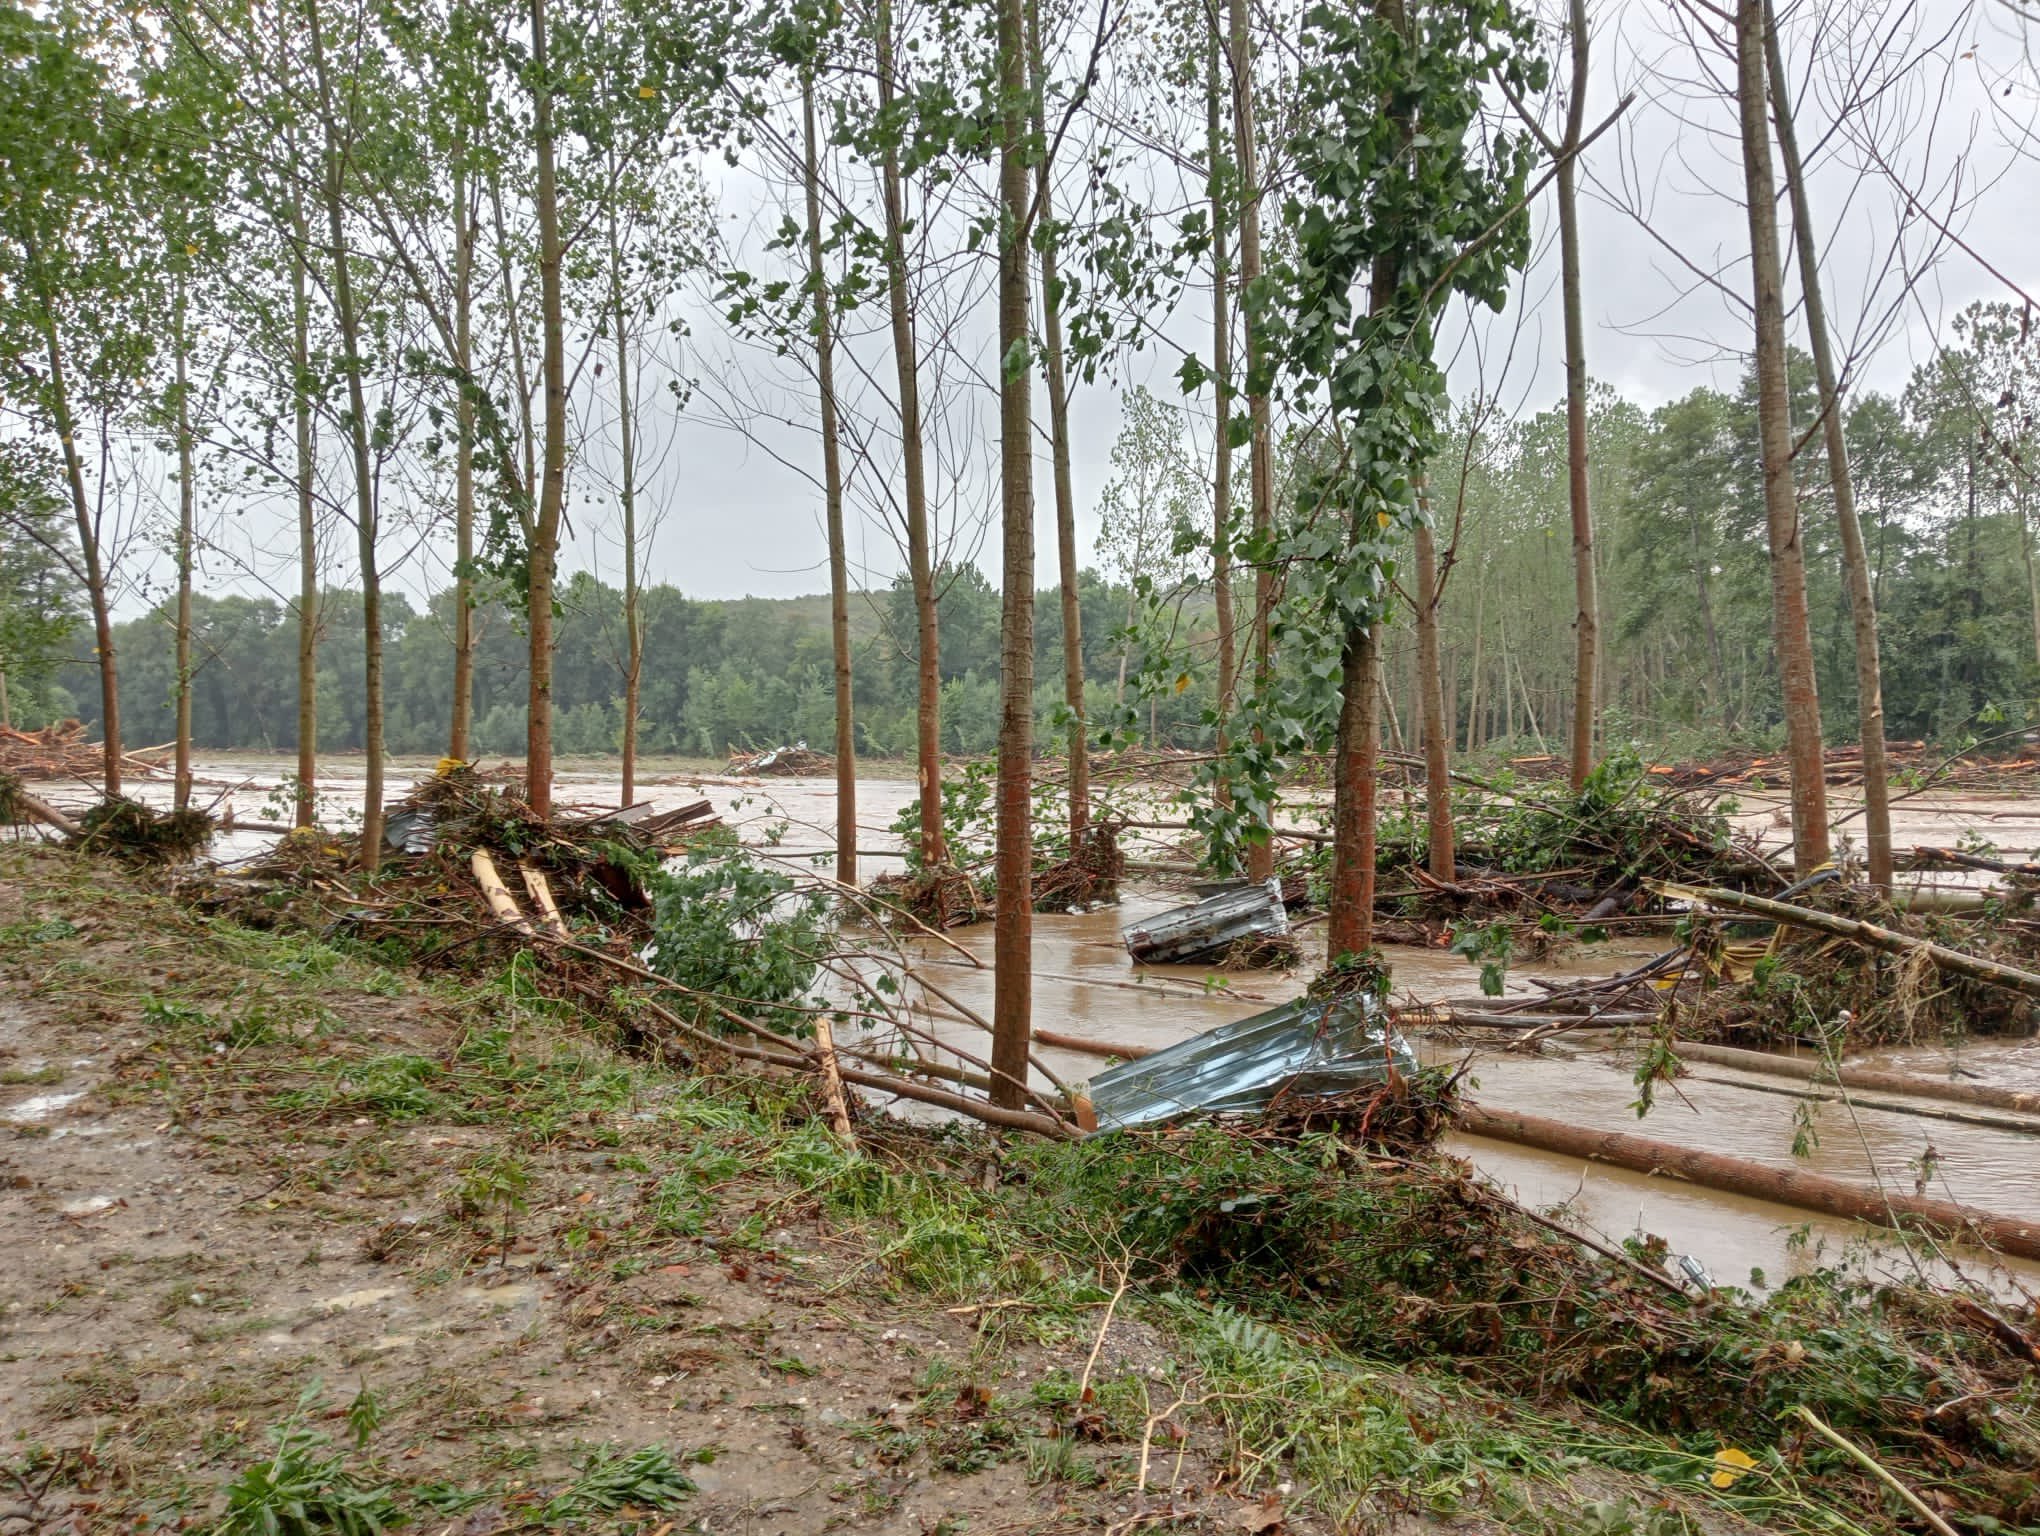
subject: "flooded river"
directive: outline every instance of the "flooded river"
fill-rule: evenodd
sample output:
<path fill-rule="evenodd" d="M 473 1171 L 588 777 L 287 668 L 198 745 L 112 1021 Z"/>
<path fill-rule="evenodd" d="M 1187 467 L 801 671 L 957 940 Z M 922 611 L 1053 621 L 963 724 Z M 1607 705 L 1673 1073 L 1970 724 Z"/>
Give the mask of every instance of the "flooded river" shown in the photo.
<path fill-rule="evenodd" d="M 1786 1080 L 1709 1065 L 1658 1091 L 1656 1107 L 1639 1122 L 1632 1042 L 1602 1031 L 1551 1041 L 1536 1053 L 1512 1053 L 1502 1043 L 1428 1036 L 1414 1042 L 1429 1061 L 1469 1062 L 1474 1097 L 1484 1104 L 1911 1193 L 1968 1203 L 2003 1215 L 2040 1220 L 2040 1183 L 2030 1172 L 2040 1150 L 2040 1118 L 2029 1131 L 1927 1118 L 1862 1104 L 1816 1103 L 1778 1091 Z M 1480 1138 L 1453 1137 L 1451 1147 L 1532 1207 L 1566 1206 L 1568 1218 L 1615 1240 L 1651 1232 L 1700 1261 L 1720 1283 L 1770 1284 L 1819 1263 L 1911 1272 L 1911 1261 L 1867 1230 L 1794 1210 Z M 1294 997 L 1321 958 L 1321 927 L 1304 925 L 1305 961 L 1296 971 L 1214 974 L 1200 967 L 1134 966 L 1121 943 L 1121 929 L 1185 900 L 1182 890 L 1136 884 L 1113 909 L 1036 917 L 1034 1015 L 1037 1027 L 1102 1042 L 1159 1047 Z M 825 859 L 833 847 L 833 782 L 813 779 L 754 780 L 681 772 L 642 784 L 639 795 L 665 807 L 707 797 L 744 839 L 793 862 Z M 1949 845 L 1974 830 L 2018 858 L 2040 845 L 2040 802 L 1974 795 L 1917 796 L 1899 808 L 1899 842 Z M 1863 1062 L 1920 1076 L 1946 1075 L 2040 1091 L 2040 1042 L 1992 1039 L 1876 1052 Z M 988 1016 L 992 999 L 990 926 L 911 945 L 914 961 L 959 1002 Z M 860 877 L 903 867 L 889 826 L 917 792 L 912 780 L 876 778 L 859 782 Z M 1529 979 L 1607 975 L 1649 959 L 1665 942 L 1653 936 L 1580 947 L 1512 967 L 1509 992 L 1530 993 Z M 1477 994 L 1477 972 L 1456 955 L 1407 946 L 1387 947 L 1398 1000 L 1429 1001 Z M 241 820 L 277 815 L 264 801 L 287 763 L 203 763 L 198 771 Z M 563 772 L 557 799 L 614 805 L 618 786 L 612 774 Z M 1063 1080 L 1080 1083 L 1105 1065 L 1096 1055 L 1045 1049 L 1041 1060 Z M 1171 863 L 1183 856 L 1166 831 L 1127 846 L 1136 864 Z M 245 829 L 229 833 L 218 853 L 227 861 L 266 849 L 273 834 Z M 336 811 L 358 798 L 360 779 L 341 772 L 318 787 Z M 971 1027 L 937 1009 L 932 1026 L 978 1055 L 985 1051 Z M 1776 838 L 1766 798 L 1744 796 L 1743 828 Z M 390 799 L 430 766 L 391 773 Z M 166 783 L 137 786 L 149 800 L 167 796 Z M 2040 1271 L 2018 1266 L 2026 1284 L 2040 1283 Z"/>

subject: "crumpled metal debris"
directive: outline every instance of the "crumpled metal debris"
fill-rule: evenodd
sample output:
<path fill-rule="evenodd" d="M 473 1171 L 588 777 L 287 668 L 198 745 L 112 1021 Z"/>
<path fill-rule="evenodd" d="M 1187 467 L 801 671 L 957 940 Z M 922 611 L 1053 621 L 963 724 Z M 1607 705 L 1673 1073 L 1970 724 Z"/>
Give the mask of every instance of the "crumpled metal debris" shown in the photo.
<path fill-rule="evenodd" d="M 1289 923 L 1278 880 L 1271 878 L 1263 882 L 1232 887 L 1195 904 L 1166 912 L 1124 930 L 1123 939 L 1132 958 L 1147 963 L 1182 963 L 1221 958 L 1237 942 L 1244 939 L 1283 940 L 1289 936 Z"/>
<path fill-rule="evenodd" d="M 1100 1131 L 1161 1123 L 1192 1114 L 1248 1113 L 1265 1107 L 1280 1093 L 1286 1098 L 1331 1097 L 1387 1080 L 1391 1072 L 1408 1075 L 1418 1068 L 1414 1054 L 1371 995 L 1355 992 L 1328 1001 L 1304 997 L 1240 1021 L 1204 1032 L 1153 1054 L 1110 1068 L 1089 1081 L 1088 1097 Z"/>

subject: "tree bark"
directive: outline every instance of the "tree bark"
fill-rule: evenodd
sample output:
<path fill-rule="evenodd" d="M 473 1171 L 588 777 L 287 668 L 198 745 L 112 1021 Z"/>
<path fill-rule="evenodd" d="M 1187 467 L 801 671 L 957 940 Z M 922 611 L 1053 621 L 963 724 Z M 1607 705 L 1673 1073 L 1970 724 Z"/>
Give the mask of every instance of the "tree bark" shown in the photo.
<path fill-rule="evenodd" d="M 334 110 L 331 80 L 326 66 L 318 6 L 308 7 L 309 35 L 325 141 L 323 191 L 333 278 L 332 293 L 348 390 L 348 430 L 355 487 L 357 542 L 362 588 L 365 786 L 359 854 L 360 867 L 372 873 L 379 868 L 384 820 L 382 641 L 378 555 L 378 510 L 371 466 L 368 419 L 360 349 L 360 319 L 355 303 L 344 225 L 343 169 L 346 152 Z"/>
<path fill-rule="evenodd" d="M 301 202 L 292 204 L 292 392 L 299 571 L 299 595 L 297 609 L 297 744 L 293 818 L 294 827 L 312 827 L 316 814 L 315 784 L 317 765 L 317 654 L 320 599 L 314 478 L 316 472 L 309 381 L 310 359 L 310 314 L 306 262 L 311 239 Z M 293 141 L 290 153 L 295 160 L 296 147 Z"/>
<path fill-rule="evenodd" d="M 1440 658 L 1438 605 L 1440 598 L 1435 541 L 1427 514 L 1415 532 L 1416 595 L 1415 608 L 1417 692 L 1425 763 L 1425 789 L 1428 835 L 1428 869 L 1435 878 L 1448 882 L 1456 880 L 1455 833 L 1451 801 L 1450 754 L 1453 726 L 1446 710 Z"/>
<path fill-rule="evenodd" d="M 1793 447 L 1789 404 L 1781 274 L 1765 85 L 1764 0 L 1737 0 L 1736 19 L 1739 106 L 1751 242 L 1759 425 L 1772 582 L 1774 632 L 1781 682 L 1790 764 L 1795 871 L 1803 878 L 1828 861 L 1830 849 L 1818 691 L 1809 623 L 1804 556 L 1791 462 Z"/>
<path fill-rule="evenodd" d="M 829 289 L 824 265 L 818 140 L 812 72 L 803 76 L 804 170 L 809 276 L 813 297 L 831 596 L 831 629 L 834 675 L 836 782 L 836 880 L 847 887 L 857 885 L 857 834 L 855 732 L 846 537 L 833 361 L 834 339 Z"/>
<path fill-rule="evenodd" d="M 997 776 L 992 1103 L 1009 1110 L 1021 1107 L 1028 1070 L 1031 1027 L 1032 844 L 1031 762 L 1034 557 L 1032 471 L 1031 369 L 1024 355 L 1029 341 L 1028 81 L 1024 55 L 1024 0 L 999 0 L 997 22 L 1001 106 L 1000 233 L 998 286 L 1002 534 L 1002 648 Z"/>
<path fill-rule="evenodd" d="M 612 210 L 610 222 L 610 251 L 612 288 L 611 317 L 615 330 L 620 462 L 619 498 L 622 517 L 623 609 L 625 626 L 624 697 L 621 744 L 620 806 L 627 807 L 634 803 L 642 652 L 638 558 L 635 409 L 631 393 L 628 318 L 622 283 L 622 259 Z"/>
<path fill-rule="evenodd" d="M 1343 646 L 1341 676 L 1342 699 L 1334 758 L 1333 864 L 1328 905 L 1328 960 L 1365 955 L 1373 948 L 1379 693 L 1379 625 L 1349 626 Z"/>
<path fill-rule="evenodd" d="M 456 561 L 454 591 L 454 649 L 448 756 L 462 762 L 470 761 L 474 662 L 474 596 L 472 574 L 474 554 L 474 429 L 471 322 L 475 232 L 463 146 L 456 149 L 453 170 L 453 197 L 456 222 L 454 264 L 454 364 L 457 374 L 455 496 Z"/>
<path fill-rule="evenodd" d="M 1273 513 L 1273 476 L 1270 405 L 1262 378 L 1264 351 L 1263 329 L 1246 298 L 1262 271 L 1260 187 L 1253 92 L 1254 64 L 1247 0 L 1227 0 L 1235 157 L 1239 189 L 1239 286 L 1243 299 L 1250 436 L 1250 523 L 1258 538 L 1270 532 Z M 1263 562 L 1256 562 L 1253 635 L 1255 688 L 1259 693 L 1269 686 L 1272 665 L 1270 625 L 1274 596 L 1274 572 Z M 1263 881 L 1274 873 L 1273 839 L 1264 837 L 1249 844 L 1249 877 Z"/>
<path fill-rule="evenodd" d="M 1235 619 L 1232 586 L 1232 445 L 1230 433 L 1232 402 L 1231 270 L 1230 228 L 1225 187 L 1221 76 L 1221 42 L 1215 9 L 1207 14 L 1201 6 L 1198 14 L 1209 16 L 1206 39 L 1207 189 L 1212 227 L 1213 345 L 1215 452 L 1213 491 L 1213 570 L 1215 621 L 1217 632 L 1217 703 L 1219 743 L 1222 748 L 1237 686 Z"/>
<path fill-rule="evenodd" d="M 529 546 L 528 592 L 529 676 L 525 800 L 540 820 L 550 817 L 552 798 L 554 581 L 565 486 L 567 411 L 562 276 L 562 239 L 560 231 L 551 84 L 549 73 L 546 0 L 531 0 L 534 147 L 536 164 L 534 203 L 538 221 L 544 415 L 541 492 Z"/>
<path fill-rule="evenodd" d="M 1044 373 L 1049 407 L 1053 479 L 1056 507 L 1065 704 L 1069 710 L 1067 804 L 1070 842 L 1073 854 L 1088 828 L 1090 800 L 1078 552 L 1072 479 L 1067 380 L 1063 344 L 1058 238 L 1052 203 L 1052 165 L 1044 147 L 1035 166 L 1035 217 L 1040 224 L 1039 254 L 1042 286 Z M 1026 13 L 1030 75 L 1031 127 L 1037 142 L 1046 147 L 1045 110 L 1046 69 L 1041 33 L 1039 0 L 1027 0 Z"/>
<path fill-rule="evenodd" d="M 45 301 L 44 337 L 49 367 L 52 418 L 59 437 L 66 478 L 80 540 L 80 551 L 94 623 L 96 656 L 102 703 L 102 771 L 104 791 L 109 800 L 122 794 L 122 767 L 117 669 L 110 605 L 97 524 L 86 493 L 81 462 L 77 449 L 61 341 L 52 306 Z"/>
<path fill-rule="evenodd" d="M 1596 675 L 1599 658 L 1599 605 L 1588 469 L 1587 373 L 1583 338 L 1581 257 L 1576 182 L 1588 82 L 1589 34 L 1585 0 L 1570 0 L 1571 86 L 1566 128 L 1557 170 L 1556 187 L 1561 237 L 1562 291 L 1566 360 L 1569 494 L 1575 581 L 1575 663 L 1573 716 L 1571 725 L 1570 782 L 1575 794 L 1583 790 L 1592 765 L 1597 709 Z"/>
<path fill-rule="evenodd" d="M 179 485 L 179 517 L 175 555 L 177 579 L 175 634 L 175 734 L 172 805 L 179 811 L 189 807 L 193 785 L 192 750 L 192 688 L 193 560 L 195 505 L 194 458 L 188 396 L 188 310 L 185 278 L 181 267 L 174 281 L 173 309 L 175 416 Z"/>
<path fill-rule="evenodd" d="M 910 575 L 917 621 L 918 687 L 916 724 L 920 817 L 920 856 L 924 867 L 939 866 L 948 860 L 941 813 L 940 642 L 925 481 L 925 467 L 918 385 L 918 367 L 904 246 L 904 196 L 897 144 L 889 134 L 880 157 L 890 327 L 897 382 Z M 877 93 L 881 113 L 890 114 L 895 96 L 891 0 L 877 0 L 875 26 Z"/>
<path fill-rule="evenodd" d="M 1770 0 L 1764 0 L 1765 48 L 1778 141 L 1790 195 L 1807 329 L 1819 384 L 1826 450 L 1841 539 L 1854 639 L 1869 881 L 1876 890 L 1889 892 L 1893 876 L 1892 834 L 1881 678 L 1879 625 L 1847 448 L 1841 395 L 1819 275 L 1818 254 L 1780 45 Z"/>

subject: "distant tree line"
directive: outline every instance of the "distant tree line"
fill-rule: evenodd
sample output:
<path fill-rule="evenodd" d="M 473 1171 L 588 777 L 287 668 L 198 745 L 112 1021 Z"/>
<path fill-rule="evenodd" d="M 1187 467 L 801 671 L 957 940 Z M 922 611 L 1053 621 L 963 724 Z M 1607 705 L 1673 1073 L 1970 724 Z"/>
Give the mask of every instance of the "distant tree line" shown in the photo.
<path fill-rule="evenodd" d="M 835 728 L 829 614 L 825 598 L 698 600 L 659 584 L 644 590 L 641 746 L 646 752 L 709 755 L 805 740 L 825 750 Z M 296 627 L 290 608 L 267 597 L 198 595 L 193 609 L 193 738 L 198 748 L 291 752 L 296 730 Z M 557 750 L 572 754 L 615 754 L 622 733 L 624 628 L 620 591 L 583 573 L 562 586 L 556 658 Z M 944 750 L 964 755 L 990 751 L 998 728 L 999 596 L 974 566 L 940 572 Z M 383 594 L 388 750 L 435 756 L 445 748 L 454 596 L 448 590 L 420 608 L 396 592 Z M 859 594 L 852 603 L 859 749 L 875 757 L 912 754 L 917 679 L 912 593 L 905 579 L 889 589 Z M 515 756 L 523 750 L 528 679 L 525 640 L 509 608 L 489 601 L 475 610 L 474 751 Z M 169 603 L 115 628 L 122 659 L 120 704 L 132 745 L 167 742 L 174 733 L 173 609 Z M 359 593 L 333 589 L 321 602 L 319 749 L 352 753 L 363 746 Z M 1109 701 L 1119 671 L 1126 590 L 1087 570 L 1082 578 L 1087 675 Z M 97 726 L 97 693 L 89 656 L 80 654 L 45 670 L 39 686 L 17 683 L 16 723 L 75 715 Z M 1201 741 L 1208 694 L 1187 692 L 1155 700 L 1154 720 L 1165 740 Z M 1040 717 L 1046 725 L 1060 703 L 1060 611 L 1051 596 L 1042 603 Z"/>

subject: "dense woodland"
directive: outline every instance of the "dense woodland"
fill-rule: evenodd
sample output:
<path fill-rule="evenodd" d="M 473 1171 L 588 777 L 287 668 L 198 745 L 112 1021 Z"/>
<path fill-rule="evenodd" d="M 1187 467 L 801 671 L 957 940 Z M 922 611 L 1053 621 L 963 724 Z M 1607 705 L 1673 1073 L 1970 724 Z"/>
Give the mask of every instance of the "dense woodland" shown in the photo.
<path fill-rule="evenodd" d="M 1069 836 L 1088 822 L 1085 743 L 1210 742 L 1190 804 L 1214 864 L 1271 871 L 1270 809 L 1300 755 L 1326 753 L 1334 786 L 1327 933 L 1333 957 L 1372 949 L 1377 758 L 1384 740 L 1424 749 L 1431 872 L 1452 878 L 1451 754 L 1504 741 L 1552 744 L 1578 791 L 1614 740 L 1780 733 L 1790 756 L 1794 861 L 1803 874 L 1829 858 L 1823 738 L 1862 738 L 1870 880 L 1890 880 L 1883 739 L 2024 721 L 2040 657 L 2029 513 L 2035 380 L 2028 296 L 1961 233 L 1979 203 L 2033 159 L 2034 51 L 2024 8 L 1751 1 L 1670 8 L 1642 52 L 1622 36 L 1619 98 L 1590 62 L 1621 19 L 1614 6 L 1442 0 L 1268 6 L 1009 0 L 955 7 L 789 0 L 64 1 L 0 13 L 0 628 L 11 715 L 78 709 L 101 727 L 106 795 L 122 794 L 126 747 L 173 740 L 181 805 L 198 745 L 290 746 L 303 785 L 331 746 L 364 754 L 360 863 L 379 862 L 387 753 L 522 750 L 525 803 L 548 817 L 556 751 L 616 748 L 628 799 L 641 750 L 825 735 L 839 768 L 837 878 L 855 881 L 855 754 L 913 751 L 921 778 L 919 860 L 946 864 L 939 767 L 946 752 L 997 751 L 995 1101 L 1026 1077 L 1036 759 L 1067 751 Z M 650 553 L 714 510 L 663 493 L 674 420 L 705 411 L 811 482 L 830 574 L 827 624 L 646 587 Z M 1744 365 L 1744 384 L 1647 411 L 1593 385 L 1581 203 L 1589 196 L 1637 221 L 1663 249 L 1667 305 L 1705 295 L 1685 342 Z M 1538 344 L 1519 324 L 1538 233 L 1556 227 L 1565 398 L 1540 414 L 1502 408 L 1503 370 L 1455 403 L 1447 365 Z M 1081 548 L 1070 419 L 1110 391 L 1122 420 L 1092 551 Z M 1659 227 L 1639 183 L 1677 168 L 1716 199 L 1703 227 Z M 1863 389 L 1864 368 L 1918 318 L 1932 352 L 1896 400 Z M 852 590 L 853 526 L 891 547 L 880 601 Z M 578 526 L 593 522 L 614 588 L 561 568 Z M 1641 118 L 1675 132 L 1656 172 L 1636 165 Z M 1179 398 L 1130 386 L 1135 358 L 1163 359 Z M 1866 255 L 1844 214 L 1872 197 L 1887 210 Z M 1980 104 L 1959 130 L 1941 121 L 1958 74 Z M 1937 313 L 1955 271 L 1981 306 Z M 1054 556 L 1036 548 L 1036 505 L 1053 510 Z"/>

